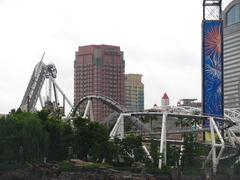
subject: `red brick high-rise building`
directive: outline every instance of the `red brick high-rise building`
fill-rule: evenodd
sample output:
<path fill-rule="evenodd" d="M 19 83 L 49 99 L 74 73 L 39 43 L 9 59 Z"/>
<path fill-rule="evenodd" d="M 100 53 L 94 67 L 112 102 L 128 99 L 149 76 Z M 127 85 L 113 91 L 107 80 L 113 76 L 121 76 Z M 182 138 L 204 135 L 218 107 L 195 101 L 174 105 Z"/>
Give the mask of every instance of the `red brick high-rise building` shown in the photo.
<path fill-rule="evenodd" d="M 125 64 L 123 56 L 123 52 L 120 51 L 120 47 L 116 46 L 104 45 L 90 45 L 88 46 L 83 46 L 79 47 L 76 53 L 76 57 L 74 63 L 74 104 L 76 105 L 81 98 L 88 95 L 95 95 L 106 96 L 116 101 L 122 105 L 124 104 L 124 74 Z M 96 100 L 92 100 L 93 106 L 94 120 L 102 121 L 113 111 L 101 102 Z M 80 106 L 82 113 L 85 107 L 81 107 Z"/>

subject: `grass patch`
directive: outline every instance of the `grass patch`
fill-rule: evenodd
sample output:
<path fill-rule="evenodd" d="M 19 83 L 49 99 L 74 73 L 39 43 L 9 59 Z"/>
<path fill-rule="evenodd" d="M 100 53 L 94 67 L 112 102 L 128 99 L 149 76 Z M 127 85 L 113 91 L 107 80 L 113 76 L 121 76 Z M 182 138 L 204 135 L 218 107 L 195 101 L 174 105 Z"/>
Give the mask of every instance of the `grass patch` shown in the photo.
<path fill-rule="evenodd" d="M 68 161 L 62 161 L 57 164 L 59 167 L 61 171 L 71 171 L 72 170 L 72 166 L 70 162 Z"/>
<path fill-rule="evenodd" d="M 87 164 L 81 167 L 81 169 L 87 170 L 102 169 L 107 169 L 112 168 L 112 166 L 108 164 L 104 163 L 90 163 L 92 164 Z"/>

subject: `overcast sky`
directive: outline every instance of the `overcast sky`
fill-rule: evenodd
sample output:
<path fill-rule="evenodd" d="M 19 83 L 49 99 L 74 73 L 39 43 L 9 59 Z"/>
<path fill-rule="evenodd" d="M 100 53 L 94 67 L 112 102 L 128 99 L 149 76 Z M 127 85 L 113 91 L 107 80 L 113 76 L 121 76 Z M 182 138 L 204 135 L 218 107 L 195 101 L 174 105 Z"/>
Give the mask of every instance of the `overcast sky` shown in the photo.
<path fill-rule="evenodd" d="M 45 64 L 52 63 L 56 65 L 58 72 L 57 82 L 73 103 L 73 64 L 78 46 L 93 44 L 101 44 L 116 45 L 120 46 L 125 56 L 125 73 L 136 73 L 143 74 L 143 82 L 145 86 L 145 108 L 151 108 L 155 103 L 159 104 L 164 91 L 169 95 L 171 104 L 175 106 L 179 99 L 186 98 L 194 98 L 201 99 L 201 31 L 202 9 L 202 0 L 173 0 L 169 1 L 157 0 L 20 0 L 0 0 L 0 64 L 0 113 L 8 113 L 11 109 L 19 107 L 32 73 L 34 67 L 40 60 L 44 51 L 46 53 L 44 60 Z M 231 1 L 229 0 L 223 0 L 223 8 Z"/>

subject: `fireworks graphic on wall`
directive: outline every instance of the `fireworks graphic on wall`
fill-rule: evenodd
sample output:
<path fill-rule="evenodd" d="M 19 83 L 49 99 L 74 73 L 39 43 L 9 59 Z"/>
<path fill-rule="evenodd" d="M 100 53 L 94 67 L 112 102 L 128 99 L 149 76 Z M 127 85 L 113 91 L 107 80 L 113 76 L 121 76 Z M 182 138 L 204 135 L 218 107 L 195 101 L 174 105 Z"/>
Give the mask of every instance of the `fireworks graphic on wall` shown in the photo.
<path fill-rule="evenodd" d="M 221 29 L 218 25 L 217 27 L 214 27 L 210 28 L 207 34 L 205 34 L 205 51 L 206 49 L 205 54 L 208 55 L 212 56 L 212 55 L 216 54 L 220 55 L 221 53 Z"/>
<path fill-rule="evenodd" d="M 223 115 L 223 111 L 222 84 L 222 68 L 223 70 L 222 63 L 222 41 L 221 32 L 222 25 L 220 21 L 212 21 L 208 22 L 205 22 L 204 26 L 204 30 L 203 59 L 203 78 L 204 82 L 203 93 L 203 101 L 204 105 L 203 111 L 205 114 L 212 115 L 221 116 Z"/>

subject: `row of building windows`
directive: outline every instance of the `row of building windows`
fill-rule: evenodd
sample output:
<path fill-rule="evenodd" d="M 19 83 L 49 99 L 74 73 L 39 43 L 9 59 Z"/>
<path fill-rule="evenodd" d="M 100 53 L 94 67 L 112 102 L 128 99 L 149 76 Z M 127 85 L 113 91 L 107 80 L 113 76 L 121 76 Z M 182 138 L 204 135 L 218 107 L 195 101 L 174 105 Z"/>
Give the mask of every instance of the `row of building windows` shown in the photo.
<path fill-rule="evenodd" d="M 237 4 L 234 6 L 228 11 L 227 16 L 227 25 L 232 25 L 236 23 L 239 23 L 240 21 L 240 4 Z"/>
<path fill-rule="evenodd" d="M 225 44 L 224 42 L 224 54 L 226 50 L 233 48 L 240 45 L 240 41 L 239 43 L 240 37 L 235 37 L 234 40 L 229 41 L 227 39 Z M 228 42 L 228 45 L 227 43 Z"/>
<path fill-rule="evenodd" d="M 82 70 L 87 69 L 92 69 L 90 68 L 94 69 L 98 69 L 98 67 L 96 65 L 92 64 L 75 64 L 75 68 L 78 69 Z M 108 69 L 112 70 L 117 69 L 124 68 L 124 65 L 120 64 L 104 64 L 100 67 L 104 69 Z"/>
<path fill-rule="evenodd" d="M 224 34 L 224 45 L 230 45 L 232 43 L 236 42 L 236 39 L 240 37 L 240 35 L 238 34 L 230 34 L 232 35 L 226 34 L 226 31 Z"/>
<path fill-rule="evenodd" d="M 226 48 L 225 47 L 224 52 L 227 56 L 228 53 L 234 52 L 239 50 L 240 48 L 239 44 L 234 45 L 236 46 L 230 48 Z M 240 39 L 239 38 L 239 40 L 240 40 Z"/>
<path fill-rule="evenodd" d="M 229 70 L 240 69 L 240 62 L 236 62 L 236 63 L 229 64 L 224 67 L 225 72 L 227 70 Z M 240 58 L 239 57 L 239 59 L 240 59 Z"/>
<path fill-rule="evenodd" d="M 232 86 L 240 83 L 240 77 L 239 80 L 233 81 L 224 82 L 224 87 Z"/>
<path fill-rule="evenodd" d="M 229 70 L 224 73 L 226 77 L 229 75 L 233 75 L 234 74 L 235 75 L 240 73 L 239 69 L 237 67 L 235 68 L 227 69 Z M 225 68 L 225 70 L 226 70 L 226 69 Z"/>

